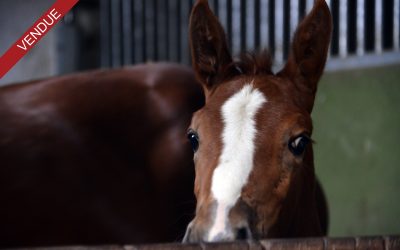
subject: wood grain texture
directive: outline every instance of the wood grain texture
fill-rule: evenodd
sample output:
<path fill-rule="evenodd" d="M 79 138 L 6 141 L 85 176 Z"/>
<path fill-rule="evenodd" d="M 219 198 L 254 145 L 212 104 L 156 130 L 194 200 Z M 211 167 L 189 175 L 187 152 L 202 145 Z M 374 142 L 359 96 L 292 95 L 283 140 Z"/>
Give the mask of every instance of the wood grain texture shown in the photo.
<path fill-rule="evenodd" d="M 258 250 L 283 250 L 288 249 L 303 250 L 324 250 L 333 249 L 354 250 L 358 249 L 389 250 L 400 250 L 400 235 L 396 235 L 392 236 L 380 236 L 358 237 L 336 238 L 315 238 L 293 239 L 272 239 L 256 241 L 242 241 L 232 242 L 210 243 L 188 244 L 173 243 L 163 244 L 139 245 L 120 245 L 98 246 L 80 246 L 58 247 L 36 248 L 26 248 L 14 249 L 17 250 L 93 250 L 176 250 Z"/>

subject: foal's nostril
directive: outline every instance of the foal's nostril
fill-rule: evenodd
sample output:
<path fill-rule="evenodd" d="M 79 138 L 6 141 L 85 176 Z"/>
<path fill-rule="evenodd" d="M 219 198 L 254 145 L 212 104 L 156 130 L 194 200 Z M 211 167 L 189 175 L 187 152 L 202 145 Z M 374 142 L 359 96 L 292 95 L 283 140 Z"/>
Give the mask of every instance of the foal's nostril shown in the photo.
<path fill-rule="evenodd" d="M 248 234 L 247 228 L 243 227 L 241 228 L 240 228 L 237 230 L 236 237 L 237 240 L 244 240 L 248 239 L 249 235 Z"/>

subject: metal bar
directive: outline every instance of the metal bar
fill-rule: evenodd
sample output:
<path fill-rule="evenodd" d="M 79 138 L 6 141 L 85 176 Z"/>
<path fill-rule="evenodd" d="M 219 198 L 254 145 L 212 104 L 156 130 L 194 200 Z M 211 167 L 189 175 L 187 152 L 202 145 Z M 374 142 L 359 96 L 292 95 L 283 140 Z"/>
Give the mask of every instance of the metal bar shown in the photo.
<path fill-rule="evenodd" d="M 101 50 L 101 67 L 110 67 L 111 61 L 110 63 L 111 59 L 110 57 L 111 53 L 110 48 L 111 48 L 110 33 L 110 0 L 101 0 L 100 3 L 100 17 L 101 15 L 100 22 L 100 27 L 101 44 L 100 42 Z"/>
<path fill-rule="evenodd" d="M 241 19 L 245 20 L 245 27 L 244 25 L 245 31 L 244 33 L 245 37 L 245 45 L 246 45 L 242 50 L 242 51 L 247 50 L 254 49 L 255 45 L 255 35 L 254 37 L 255 30 L 254 32 L 255 26 L 255 0 L 246 0 L 248 1 L 243 1 L 242 4 L 245 5 L 245 11 L 242 13 L 246 15 Z"/>
<path fill-rule="evenodd" d="M 365 0 L 357 0 L 357 21 L 356 19 L 357 25 L 357 48 L 356 52 L 358 56 L 360 56 L 364 55 L 365 51 L 365 4 Z"/>
<path fill-rule="evenodd" d="M 166 32 L 165 41 L 165 46 L 166 60 L 169 61 L 171 57 L 170 52 L 170 31 L 169 33 L 170 19 L 169 2 L 169 0 L 164 0 L 165 2 L 165 20 L 165 25 L 164 27 Z"/>
<path fill-rule="evenodd" d="M 135 62 L 135 58 L 136 54 L 135 50 L 136 44 L 135 35 L 136 29 L 135 31 L 136 24 L 135 15 L 135 11 L 136 7 L 133 1 L 134 0 L 130 0 L 131 2 L 131 38 L 131 64 L 134 64 Z"/>
<path fill-rule="evenodd" d="M 325 70 L 330 72 L 335 71 L 344 70 L 348 71 L 349 70 L 365 68 L 381 66 L 396 65 L 400 63 L 400 52 L 382 52 L 381 54 L 367 53 L 362 57 L 356 56 L 349 56 L 345 58 L 333 58 L 327 62 Z"/>
<path fill-rule="evenodd" d="M 348 13 L 347 6 L 348 8 L 347 0 L 340 0 L 339 5 L 339 56 L 342 58 L 346 57 L 348 52 L 347 51 L 347 17 L 348 19 L 347 11 Z"/>
<path fill-rule="evenodd" d="M 232 15 L 233 7 L 232 0 L 227 0 L 227 27 L 227 35 L 228 39 L 229 47 L 233 49 L 233 45 L 232 30 L 232 26 L 233 24 L 232 19 Z"/>
<path fill-rule="evenodd" d="M 400 47 L 400 40 L 399 42 L 400 36 L 400 0 L 394 0 L 394 5 L 393 22 L 393 48 L 395 51 L 399 51 Z"/>
<path fill-rule="evenodd" d="M 298 23 L 299 19 L 299 0 L 290 0 L 290 21 L 290 39 L 291 39 L 294 33 Z"/>
<path fill-rule="evenodd" d="M 176 47 L 177 55 L 177 62 L 180 62 L 182 57 L 181 52 L 182 43 L 181 42 L 181 37 L 182 33 L 181 26 L 181 1 L 179 0 L 177 0 L 175 6 L 177 14 L 176 17 L 176 21 L 175 26 L 177 30 L 176 34 L 176 38 L 177 44 L 176 42 L 177 49 Z"/>
<path fill-rule="evenodd" d="M 123 63 L 124 65 L 131 64 L 132 62 L 132 47 L 134 46 L 132 43 L 132 11 L 131 13 L 132 7 L 132 1 L 130 0 L 122 0 L 122 21 L 123 19 L 122 26 L 122 31 L 123 29 L 122 36 L 123 38 L 122 43 L 123 53 L 122 55 L 123 59 Z"/>
<path fill-rule="evenodd" d="M 253 31 L 254 43 L 254 49 L 259 50 L 260 48 L 260 25 L 261 27 L 260 18 L 260 5 L 261 0 L 255 0 L 254 5 L 254 16 L 253 20 L 255 25 L 254 24 L 254 29 L 249 29 Z"/>
<path fill-rule="evenodd" d="M 181 7 L 181 11 L 180 15 L 182 20 L 180 23 L 181 30 L 180 34 L 181 52 L 181 58 L 180 62 L 181 62 L 188 65 L 189 63 L 190 55 L 189 57 L 188 42 L 188 28 L 190 7 L 188 1 L 180 1 Z"/>
<path fill-rule="evenodd" d="M 122 65 L 121 44 L 122 39 L 121 38 L 121 21 L 120 17 L 121 9 L 121 1 L 119 0 L 114 0 L 112 1 L 111 2 L 111 45 L 112 43 L 111 50 L 111 63 L 112 67 L 118 67 Z"/>
<path fill-rule="evenodd" d="M 306 0 L 306 14 L 308 14 L 311 10 L 312 9 L 314 0 Z"/>
<path fill-rule="evenodd" d="M 382 20 L 383 8 L 382 4 L 383 4 L 382 0 L 376 0 L 375 5 L 375 52 L 379 54 L 382 53 Z"/>
<path fill-rule="evenodd" d="M 153 8 L 152 13 L 153 17 L 152 24 L 153 32 L 152 36 L 153 40 L 153 54 L 152 58 L 153 60 L 158 61 L 159 57 L 158 40 L 159 31 L 158 24 L 159 13 L 158 8 L 158 2 L 157 0 L 153 0 Z"/>
<path fill-rule="evenodd" d="M 147 35 L 146 16 L 146 11 L 147 9 L 146 4 L 146 0 L 142 0 L 142 11 L 141 16 L 142 36 L 142 55 L 141 62 L 146 62 L 147 60 L 147 41 L 148 43 Z"/>
<path fill-rule="evenodd" d="M 219 2 L 218 0 L 219 6 L 218 5 L 219 13 L 219 20 L 221 24 L 224 28 L 226 31 L 228 26 L 227 21 L 227 11 L 228 13 L 227 6 L 227 1 L 225 0 L 220 0 Z"/>
<path fill-rule="evenodd" d="M 157 26 L 158 33 L 156 37 L 158 52 L 157 59 L 159 60 L 163 60 L 163 61 L 167 60 L 168 43 L 167 42 L 168 40 L 167 35 L 168 31 L 167 20 L 168 22 L 167 14 L 168 10 L 167 5 L 168 7 L 168 2 L 164 0 L 160 0 L 162 1 L 158 1 L 158 19 L 156 24 Z"/>
<path fill-rule="evenodd" d="M 269 0 L 262 0 L 261 3 L 261 8 L 260 6 L 261 12 L 260 17 L 261 29 L 260 33 L 261 37 L 261 42 L 260 40 L 261 47 L 263 47 L 268 48 L 269 44 Z"/>
<path fill-rule="evenodd" d="M 328 60 L 330 59 L 332 52 L 331 48 L 332 44 L 332 42 L 333 38 L 332 37 L 331 42 L 329 45 L 328 52 Z M 330 10 L 331 12 L 332 10 L 331 0 L 326 0 L 326 2 Z"/>
<path fill-rule="evenodd" d="M 284 42 L 284 1 L 282 0 L 278 0 L 276 1 L 275 2 L 275 30 L 274 28 L 275 36 L 275 52 L 274 57 L 277 64 L 282 64 L 284 60 L 284 48 L 283 50 Z"/>
<path fill-rule="evenodd" d="M 178 61 L 177 52 L 177 40 L 178 34 L 177 36 L 176 22 L 176 18 L 178 14 L 176 7 L 176 2 L 180 0 L 169 0 L 168 4 L 169 4 L 168 8 L 169 16 L 169 25 L 168 29 L 169 37 L 169 60 L 174 62 Z"/>
<path fill-rule="evenodd" d="M 241 27 L 240 20 L 241 22 L 240 13 L 240 1 L 242 0 L 232 0 L 232 35 L 231 33 L 232 39 L 232 51 L 234 55 L 238 54 L 240 52 L 241 46 L 240 41 L 241 43 Z"/>
<path fill-rule="evenodd" d="M 216 16 L 219 16 L 219 1 L 217 0 L 213 0 L 213 10 Z"/>
<path fill-rule="evenodd" d="M 247 31 L 246 28 L 246 10 L 247 6 L 246 4 L 246 0 L 240 0 L 240 50 L 241 52 L 246 50 L 247 47 L 246 42 Z"/>
<path fill-rule="evenodd" d="M 145 34 L 146 43 L 144 44 L 146 48 L 145 51 L 146 55 L 144 59 L 143 58 L 143 62 L 153 61 L 155 58 L 155 50 L 154 46 L 155 42 L 155 36 L 154 38 L 155 33 L 154 31 L 155 25 L 155 21 L 153 9 L 154 9 L 154 1 L 151 1 L 147 0 L 145 5 L 143 6 L 145 7 L 144 12 L 144 21 L 143 25 L 145 26 Z"/>
<path fill-rule="evenodd" d="M 144 53 L 143 46 L 144 38 L 143 33 L 144 35 L 142 22 L 144 13 L 143 12 L 143 8 L 142 1 L 135 0 L 133 4 L 133 20 L 134 24 L 133 28 L 134 32 L 133 38 L 134 44 L 133 51 L 134 58 L 133 56 L 133 61 L 134 63 L 138 63 L 143 62 Z"/>

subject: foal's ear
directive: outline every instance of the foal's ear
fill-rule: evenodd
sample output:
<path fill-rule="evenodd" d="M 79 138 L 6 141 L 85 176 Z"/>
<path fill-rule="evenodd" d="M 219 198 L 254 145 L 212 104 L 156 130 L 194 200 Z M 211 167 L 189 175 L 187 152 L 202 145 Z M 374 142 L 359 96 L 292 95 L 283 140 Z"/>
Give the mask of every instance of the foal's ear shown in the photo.
<path fill-rule="evenodd" d="M 217 81 L 217 77 L 220 77 L 225 68 L 232 63 L 232 58 L 228 48 L 224 31 L 216 16 L 213 14 L 208 5 L 207 0 L 198 0 L 193 8 L 190 19 L 190 23 L 189 34 L 193 68 L 199 81 L 209 90 Z"/>
<path fill-rule="evenodd" d="M 317 85 L 325 66 L 332 30 L 332 18 L 328 7 L 324 0 L 315 0 L 313 9 L 312 10 L 299 25 L 296 31 L 292 42 L 292 46 L 288 61 L 286 65 L 279 75 L 288 77 L 296 84 L 296 88 L 303 92 L 302 95 L 305 97 L 298 101 L 310 112 L 312 111 Z"/>

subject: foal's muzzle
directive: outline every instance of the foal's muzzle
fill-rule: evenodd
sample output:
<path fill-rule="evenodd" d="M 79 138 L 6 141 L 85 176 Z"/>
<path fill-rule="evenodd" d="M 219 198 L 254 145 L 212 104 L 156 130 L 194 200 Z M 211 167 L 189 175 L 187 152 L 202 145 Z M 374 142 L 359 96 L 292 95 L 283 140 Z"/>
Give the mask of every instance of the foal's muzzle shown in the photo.
<path fill-rule="evenodd" d="M 204 242 L 214 242 L 227 241 L 244 240 L 251 239 L 251 233 L 250 229 L 246 226 L 245 227 L 231 228 L 226 227 L 225 230 L 218 233 L 212 236 L 209 235 L 209 231 L 203 228 L 197 226 L 192 221 L 188 226 L 184 237 L 182 241 L 183 243 Z"/>

